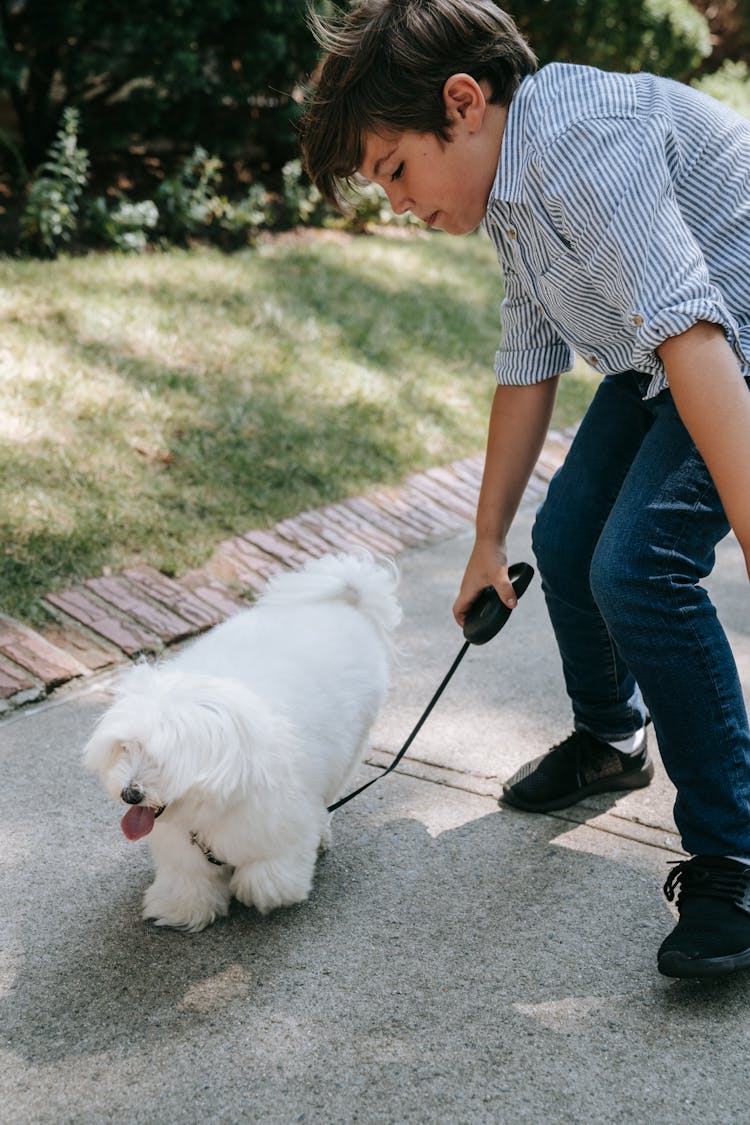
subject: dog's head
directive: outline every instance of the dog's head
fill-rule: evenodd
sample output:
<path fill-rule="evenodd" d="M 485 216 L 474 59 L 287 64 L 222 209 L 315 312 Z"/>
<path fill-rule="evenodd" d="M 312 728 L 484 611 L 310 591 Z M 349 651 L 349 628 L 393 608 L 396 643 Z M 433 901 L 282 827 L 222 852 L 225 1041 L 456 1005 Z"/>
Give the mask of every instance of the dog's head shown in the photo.
<path fill-rule="evenodd" d="M 274 748 L 281 738 L 289 738 L 284 723 L 269 715 L 265 706 L 237 682 L 145 665 L 132 669 L 124 679 L 115 702 L 102 717 L 84 750 L 85 765 L 99 775 L 104 788 L 115 800 L 131 806 L 121 824 L 128 839 L 137 839 L 149 833 L 161 811 L 193 793 L 221 804 L 248 791 L 248 787 L 276 785 Z"/>
<path fill-rule="evenodd" d="M 101 723 L 84 750 L 86 764 L 98 773 L 105 789 L 114 799 L 131 806 L 122 821 L 123 832 L 130 839 L 137 839 L 148 834 L 154 826 L 155 821 L 168 805 L 181 796 L 169 782 L 159 758 L 156 739 L 146 731 L 144 724 L 119 724 L 118 720 L 126 717 L 117 705 Z M 133 737 L 127 737 L 124 732 L 132 733 Z"/>

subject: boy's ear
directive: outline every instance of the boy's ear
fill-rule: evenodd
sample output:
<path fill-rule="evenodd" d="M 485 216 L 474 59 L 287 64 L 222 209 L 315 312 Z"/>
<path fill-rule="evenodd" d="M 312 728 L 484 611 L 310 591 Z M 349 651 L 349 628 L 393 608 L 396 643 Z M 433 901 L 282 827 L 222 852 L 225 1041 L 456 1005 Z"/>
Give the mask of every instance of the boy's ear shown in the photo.
<path fill-rule="evenodd" d="M 487 102 L 483 91 L 474 78 L 465 73 L 456 73 L 447 79 L 443 88 L 443 97 L 447 117 L 453 127 L 461 121 L 471 132 L 475 132 L 482 124 Z"/>

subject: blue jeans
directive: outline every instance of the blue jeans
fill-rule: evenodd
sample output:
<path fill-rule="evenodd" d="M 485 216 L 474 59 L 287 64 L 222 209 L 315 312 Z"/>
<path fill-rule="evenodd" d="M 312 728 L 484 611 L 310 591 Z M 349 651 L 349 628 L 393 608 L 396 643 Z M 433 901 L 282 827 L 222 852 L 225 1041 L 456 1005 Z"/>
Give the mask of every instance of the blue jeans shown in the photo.
<path fill-rule="evenodd" d="M 677 790 L 674 816 L 686 850 L 694 854 L 750 856 L 750 731 L 734 657 L 711 601 L 699 582 L 713 569 L 715 546 L 730 529 L 711 477 L 678 415 L 669 391 L 642 401 L 643 377 L 632 371 L 604 378 L 538 513 L 533 532 L 533 544 L 577 727 L 607 740 L 623 739 L 643 725 L 647 707 L 652 717 L 665 767 Z"/>

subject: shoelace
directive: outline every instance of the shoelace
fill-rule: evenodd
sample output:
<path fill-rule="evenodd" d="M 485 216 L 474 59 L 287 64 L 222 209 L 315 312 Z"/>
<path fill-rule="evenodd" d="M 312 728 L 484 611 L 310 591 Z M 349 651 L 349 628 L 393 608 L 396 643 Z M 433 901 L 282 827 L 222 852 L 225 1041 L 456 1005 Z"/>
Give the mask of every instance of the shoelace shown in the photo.
<path fill-rule="evenodd" d="M 560 751 L 567 753 L 570 748 L 576 748 L 580 740 L 580 732 L 575 731 L 558 743 L 553 745 L 548 753 Z"/>
<path fill-rule="evenodd" d="M 552 752 L 556 752 L 559 758 L 573 758 L 574 765 L 580 779 L 595 777 L 607 767 L 607 772 L 615 772 L 618 759 L 616 750 L 587 732 L 575 731 L 561 742 L 552 747 Z"/>
<path fill-rule="evenodd" d="M 750 867 L 732 866 L 709 866 L 698 858 L 675 862 L 664 885 L 664 894 L 670 903 L 678 892 L 677 903 L 678 909 L 683 896 L 697 895 L 727 900 L 750 914 Z"/>

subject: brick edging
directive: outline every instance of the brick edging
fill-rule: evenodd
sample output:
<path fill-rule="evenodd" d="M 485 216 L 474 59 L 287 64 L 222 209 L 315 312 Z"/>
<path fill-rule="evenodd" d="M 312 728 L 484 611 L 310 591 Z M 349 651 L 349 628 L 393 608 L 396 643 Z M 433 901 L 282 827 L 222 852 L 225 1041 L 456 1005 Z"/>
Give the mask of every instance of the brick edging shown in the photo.
<path fill-rule="evenodd" d="M 224 620 L 249 604 L 275 571 L 297 568 L 310 558 L 363 545 L 377 555 L 395 556 L 402 551 L 471 527 L 481 480 L 483 458 L 474 456 L 408 476 L 399 487 L 379 487 L 364 494 L 282 520 L 270 529 L 254 529 L 221 542 L 206 565 L 175 580 L 146 565 L 133 566 L 116 575 L 102 575 L 65 590 L 48 594 L 41 600 L 52 616 L 52 623 L 38 632 L 0 613 L 0 715 L 46 697 L 61 687 L 142 655 L 153 655 Z M 550 433 L 525 492 L 524 503 L 541 499 L 553 472 L 563 461 L 576 427 Z"/>

